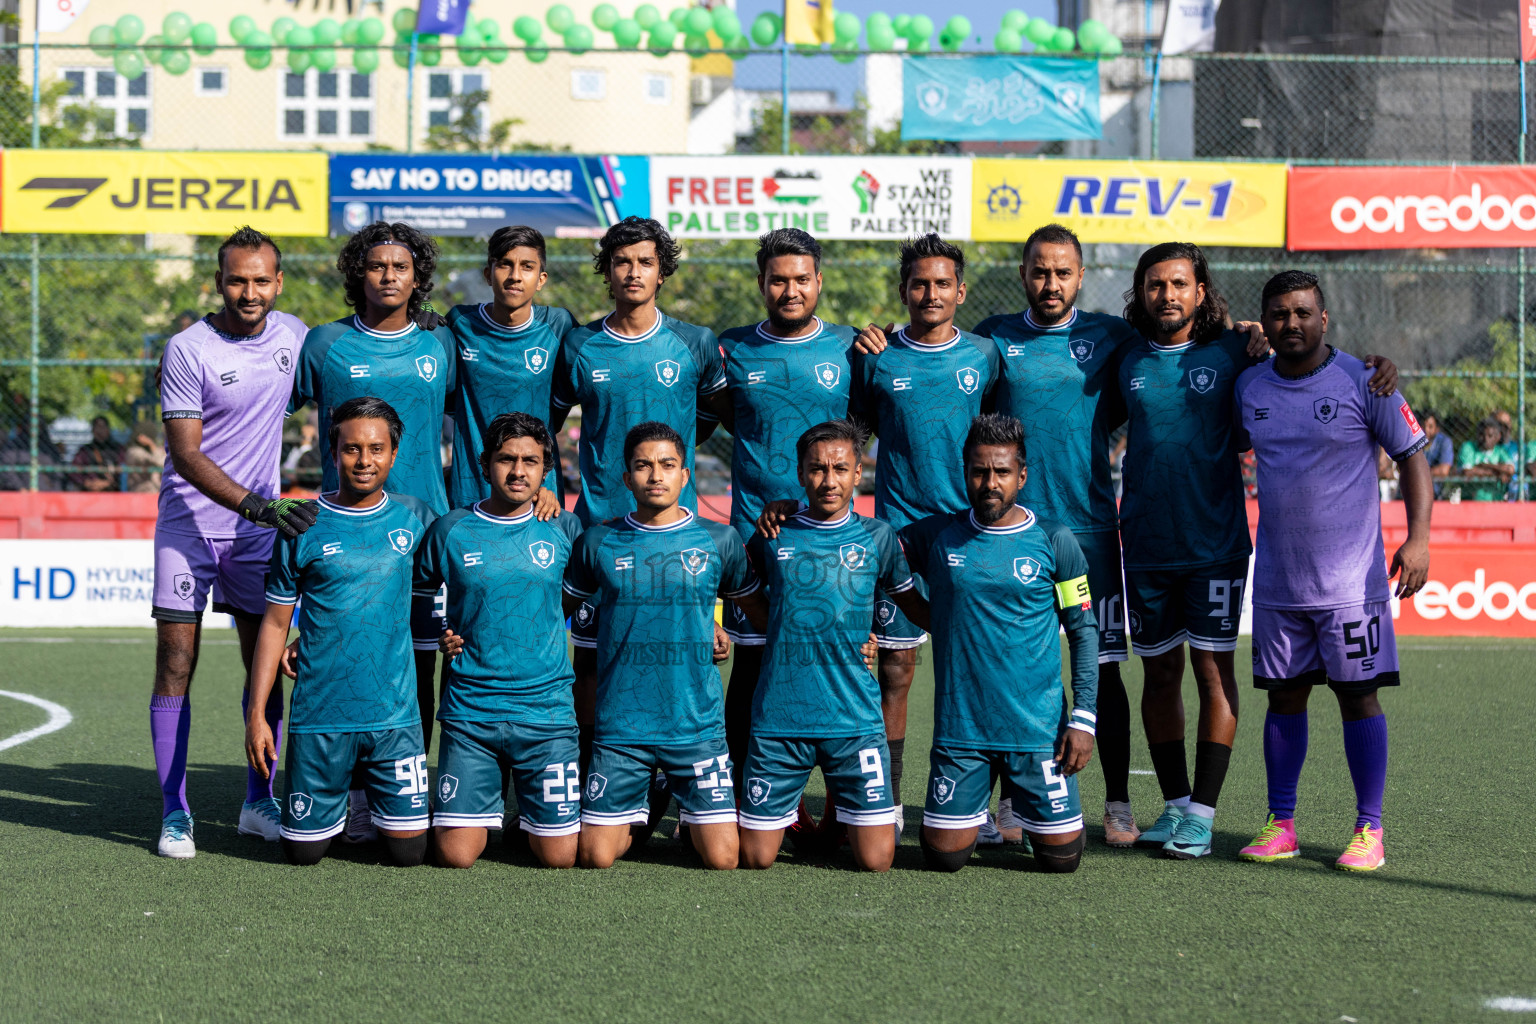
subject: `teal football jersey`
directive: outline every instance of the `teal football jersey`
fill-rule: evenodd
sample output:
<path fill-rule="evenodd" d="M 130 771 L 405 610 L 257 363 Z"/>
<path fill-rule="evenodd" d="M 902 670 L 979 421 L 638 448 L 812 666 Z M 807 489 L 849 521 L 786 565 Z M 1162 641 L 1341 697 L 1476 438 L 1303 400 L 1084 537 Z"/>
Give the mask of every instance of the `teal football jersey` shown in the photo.
<path fill-rule="evenodd" d="M 297 538 L 278 534 L 273 549 L 266 588 L 267 602 L 299 606 L 296 625 L 302 634 L 288 723 L 291 732 L 354 732 L 392 729 L 419 724 L 413 644 L 410 624 L 411 582 L 416 552 L 434 516 L 426 504 L 413 496 L 386 493 L 382 502 L 364 510 L 346 508 L 320 497 L 317 522 Z"/>
<path fill-rule="evenodd" d="M 1251 551 L 1240 466 L 1234 395 L 1239 374 L 1257 361 L 1246 355 L 1247 334 L 1228 330 L 1210 342 L 1165 348 L 1143 340 L 1126 352 L 1119 370 L 1119 385 L 1128 408 L 1129 426 L 1122 471 L 1121 533 L 1125 568 L 1149 570 L 1208 566 L 1246 557 Z"/>
<path fill-rule="evenodd" d="M 505 328 L 491 319 L 489 305 L 457 305 L 447 317 L 457 355 L 453 456 L 449 477 L 449 495 L 453 508 L 462 508 L 490 497 L 490 486 L 480 467 L 483 432 L 491 420 L 504 413 L 524 412 L 548 423 L 555 364 L 563 337 L 575 326 L 571 314 L 564 309 L 533 305 L 531 318 L 519 328 Z M 558 494 L 559 482 L 558 466 L 552 466 L 543 484 Z"/>
<path fill-rule="evenodd" d="M 868 640 L 878 589 L 897 594 L 915 586 L 894 530 L 887 524 L 849 511 L 837 520 L 822 521 L 800 514 L 786 521 L 775 539 L 754 535 L 748 545 L 749 556 L 769 592 L 770 612 L 764 659 L 753 702 L 752 734 L 785 738 L 853 737 L 884 732 L 879 685 L 864 663 L 859 647 Z"/>
<path fill-rule="evenodd" d="M 447 583 L 446 626 L 465 638 L 465 648 L 447 666 L 447 688 L 437 717 L 444 721 L 513 721 L 533 724 L 568 725 L 575 722 L 572 692 L 573 673 L 568 654 L 561 590 L 564 572 L 581 527 L 573 515 L 563 514 L 547 522 L 538 522 L 531 507 L 519 517 L 494 517 L 479 505 L 454 510 L 431 524 L 417 560 L 413 591 L 418 598 L 431 598 Z"/>
<path fill-rule="evenodd" d="M 441 445 L 442 419 L 455 386 L 455 371 L 451 335 L 445 326 L 427 332 L 412 324 L 400 332 L 384 333 L 364 328 L 359 317 L 352 316 L 312 329 L 298 357 L 291 405 L 296 410 L 312 400 L 319 409 L 319 443 L 327 448 L 323 457 L 322 486 L 328 493 L 338 486 L 336 466 L 328 448 L 332 409 L 349 399 L 371 396 L 389 402 L 403 422 L 403 436 L 387 485 L 393 494 L 414 496 L 440 515 L 449 510 L 443 471 Z"/>
<path fill-rule="evenodd" d="M 991 406 L 994 389 L 1002 372 L 1000 355 L 992 340 L 956 330 L 953 340 L 933 347 L 908 341 L 904 327 L 878 355 L 855 354 L 851 411 L 878 434 L 875 491 L 875 516 L 898 528 L 928 516 L 968 508 L 961 449 L 973 418 Z"/>
<path fill-rule="evenodd" d="M 622 482 L 624 439 L 629 430 L 643 422 L 658 421 L 671 425 L 685 439 L 687 467 L 692 470 L 699 398 L 725 388 L 717 340 L 711 331 L 658 313 L 657 323 L 644 334 L 631 337 L 611 331 L 603 318 L 569 332 L 557 361 L 553 400 L 558 408 L 581 405 L 581 433 L 578 446 L 581 489 L 575 512 L 587 526 L 623 515 L 634 509 L 633 498 Z M 691 480 L 680 498 L 684 507 L 697 507 Z"/>
<path fill-rule="evenodd" d="M 743 597 L 759 588 L 740 537 L 731 527 L 689 514 L 686 518 L 659 528 L 640 524 L 630 516 L 589 528 L 578 539 L 565 575 L 565 592 L 590 602 L 598 611 L 596 737 L 606 742 L 634 744 L 686 744 L 724 736 L 722 681 L 712 661 L 716 597 Z"/>
<path fill-rule="evenodd" d="M 816 319 L 814 332 L 800 338 L 779 338 L 768 332 L 765 323 L 734 328 L 719 335 L 724 371 L 735 414 L 732 472 L 731 522 L 745 538 L 751 536 L 755 522 L 768 501 L 800 498 L 804 492 L 798 481 L 796 445 L 801 435 L 812 426 L 847 415 L 851 382 L 852 341 L 857 333 L 850 327 L 825 323 Z"/>
<path fill-rule="evenodd" d="M 1028 475 L 1018 499 L 1045 519 L 1061 522 L 1078 532 L 1112 531 L 1118 527 L 1117 503 L 1109 458 L 1111 432 L 1126 420 L 1116 373 L 1123 353 L 1141 338 L 1121 317 L 1074 310 L 1063 324 L 1045 328 L 1036 324 L 1027 309 L 1023 313 L 994 316 L 980 323 L 974 333 L 994 339 L 1001 355 L 1004 371 L 997 392 L 995 409 L 1021 421 L 1026 439 Z"/>
<path fill-rule="evenodd" d="M 1072 718 L 1091 730 L 1095 724 L 1098 671 L 1096 628 L 1086 576 L 1088 565 L 1072 532 L 1064 525 L 1039 519 L 1030 511 L 1023 523 L 1010 527 L 984 527 L 968 512 L 930 517 L 899 532 L 912 570 L 927 581 L 932 614 L 935 690 L 934 745 L 1019 751 L 1052 751 L 1068 721 L 1061 678 L 1060 627 L 1066 628 L 1071 644 Z"/>

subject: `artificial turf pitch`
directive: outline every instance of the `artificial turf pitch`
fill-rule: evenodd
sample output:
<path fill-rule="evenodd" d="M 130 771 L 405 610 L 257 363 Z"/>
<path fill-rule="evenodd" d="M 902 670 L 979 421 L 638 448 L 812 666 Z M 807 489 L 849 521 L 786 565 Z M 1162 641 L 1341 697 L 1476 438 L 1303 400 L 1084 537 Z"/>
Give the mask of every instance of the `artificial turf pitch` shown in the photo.
<path fill-rule="evenodd" d="M 916 838 L 931 713 L 931 676 L 925 663 L 912 695 L 905 789 L 909 825 L 893 871 L 878 877 L 786 856 L 768 873 L 710 873 L 693 867 L 664 830 L 643 857 L 603 872 L 534 870 L 493 842 L 486 859 L 469 872 L 383 867 L 378 852 L 345 850 L 313 869 L 288 868 L 276 847 L 234 832 L 244 783 L 234 634 L 210 632 L 195 686 L 189 795 L 197 818 L 197 858 L 175 863 L 152 854 L 161 813 L 146 720 L 154 644 L 149 630 L 0 631 L 0 687 L 62 703 L 75 717 L 69 727 L 0 753 L 0 1020 L 201 1021 L 205 1020 L 840 1021 L 1450 1021 L 1512 1016 L 1489 1006 L 1536 1007 L 1536 891 L 1527 821 L 1536 715 L 1526 643 L 1423 639 L 1403 642 L 1403 688 L 1384 696 L 1393 742 L 1386 808 L 1387 867 L 1365 877 L 1331 870 L 1355 817 L 1335 703 L 1315 694 L 1310 753 L 1300 792 L 1301 857 L 1272 866 L 1240 863 L 1234 854 L 1262 824 L 1261 696 L 1246 688 L 1242 723 L 1209 859 L 1176 863 L 1146 851 L 1111 851 L 1100 843 L 1101 776 L 1095 763 L 1081 777 L 1090 844 L 1075 876 L 1044 876 L 1015 848 L 980 852 L 957 876 L 923 872 Z M 0 697 L 0 739 L 44 723 L 43 710 Z M 1145 772 L 1132 777 L 1133 804 L 1144 827 L 1160 808 L 1154 780 Z M 1137 726 L 1132 768 L 1149 767 Z M 1141 683 L 1134 661 L 1127 672 L 1134 707 Z M 1245 687 L 1247 646 L 1237 652 Z"/>

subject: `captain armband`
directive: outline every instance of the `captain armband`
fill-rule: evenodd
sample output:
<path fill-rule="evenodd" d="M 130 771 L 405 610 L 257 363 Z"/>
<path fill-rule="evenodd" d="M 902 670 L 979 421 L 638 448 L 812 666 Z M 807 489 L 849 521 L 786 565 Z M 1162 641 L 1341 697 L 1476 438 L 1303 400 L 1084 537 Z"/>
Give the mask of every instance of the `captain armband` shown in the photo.
<path fill-rule="evenodd" d="M 1058 604 L 1061 609 L 1065 610 L 1078 606 L 1087 611 L 1092 611 L 1092 599 L 1086 574 L 1072 579 L 1055 583 L 1055 588 Z"/>

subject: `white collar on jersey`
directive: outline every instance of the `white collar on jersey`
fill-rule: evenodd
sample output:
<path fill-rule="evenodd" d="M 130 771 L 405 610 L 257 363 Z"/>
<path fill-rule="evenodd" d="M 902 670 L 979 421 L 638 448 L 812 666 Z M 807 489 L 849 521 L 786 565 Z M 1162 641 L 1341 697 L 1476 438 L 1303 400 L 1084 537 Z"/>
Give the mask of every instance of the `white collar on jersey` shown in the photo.
<path fill-rule="evenodd" d="M 1019 533 L 1027 530 L 1034 526 L 1036 519 L 1035 514 L 1023 506 L 1015 505 L 1026 513 L 1024 522 L 1008 527 L 985 526 L 976 518 L 974 510 L 969 511 L 969 520 L 972 527 L 982 533 L 997 535 Z"/>
<path fill-rule="evenodd" d="M 1077 322 L 1079 310 L 1074 307 L 1067 319 L 1052 325 L 1042 325 L 1033 319 L 1031 311 L 1027 306 L 1022 315 L 1024 322 L 1030 329 L 1041 332 L 1064 330 L 1071 328 Z"/>
<path fill-rule="evenodd" d="M 833 520 L 820 520 L 805 514 L 808 506 L 802 503 L 801 507 L 794 517 L 798 521 L 808 526 L 823 529 L 834 529 L 848 524 L 851 520 L 853 513 L 851 504 L 845 511 L 843 515 Z"/>
<path fill-rule="evenodd" d="M 531 308 L 529 317 L 523 324 L 509 327 L 496 322 L 490 314 L 491 303 L 482 303 L 477 308 L 479 316 L 485 325 L 494 330 L 505 333 L 514 334 L 524 331 L 532 327 L 536 320 L 535 310 Z"/>
<path fill-rule="evenodd" d="M 609 318 L 612 314 L 604 317 L 602 321 L 602 329 L 605 334 L 617 340 L 627 343 L 637 343 L 647 340 L 657 334 L 661 329 L 665 316 L 658 308 L 656 314 L 656 322 L 649 328 L 638 335 L 626 335 L 618 332 L 609 326 Z"/>
<path fill-rule="evenodd" d="M 472 509 L 475 514 L 486 521 L 502 525 L 515 525 L 525 523 L 534 517 L 535 509 L 531 501 L 526 511 L 519 515 L 511 517 L 496 516 L 483 509 L 484 501 L 473 504 Z"/>
<path fill-rule="evenodd" d="M 768 320 L 760 321 L 756 327 L 756 333 L 764 339 L 772 342 L 786 344 L 797 344 L 813 340 L 822 334 L 825 326 L 819 317 L 813 317 L 815 324 L 815 329 L 807 335 L 792 337 L 783 337 L 773 334 L 766 329 Z"/>
<path fill-rule="evenodd" d="M 1194 346 L 1195 342 L 1191 340 L 1181 344 L 1175 345 L 1164 345 L 1159 343 L 1152 339 L 1148 339 L 1148 343 L 1153 351 L 1169 353 L 1184 351 Z"/>
<path fill-rule="evenodd" d="M 353 328 L 358 331 L 380 339 L 395 340 L 401 339 L 419 328 L 414 321 L 408 323 L 406 327 L 398 331 L 390 332 L 381 331 L 366 327 L 363 323 L 360 315 L 354 314 L 351 318 Z"/>
<path fill-rule="evenodd" d="M 903 328 L 896 333 L 895 340 L 907 347 L 919 351 L 942 351 L 952 347 L 960 342 L 961 332 L 952 325 L 953 336 L 949 341 L 936 345 L 914 342 L 907 334 L 907 327 Z"/>
<path fill-rule="evenodd" d="M 381 511 L 389 505 L 390 501 L 389 494 L 385 492 L 381 501 L 372 507 L 361 509 L 350 508 L 339 505 L 329 500 L 323 495 L 319 496 L 318 501 L 322 508 L 343 515 L 357 517 L 373 515 Z"/>
<path fill-rule="evenodd" d="M 679 529 L 691 523 L 694 519 L 694 513 L 685 507 L 681 507 L 684 517 L 672 523 L 659 526 L 644 524 L 634 519 L 632 512 L 625 515 L 625 521 L 633 528 L 645 532 L 667 532 Z"/>

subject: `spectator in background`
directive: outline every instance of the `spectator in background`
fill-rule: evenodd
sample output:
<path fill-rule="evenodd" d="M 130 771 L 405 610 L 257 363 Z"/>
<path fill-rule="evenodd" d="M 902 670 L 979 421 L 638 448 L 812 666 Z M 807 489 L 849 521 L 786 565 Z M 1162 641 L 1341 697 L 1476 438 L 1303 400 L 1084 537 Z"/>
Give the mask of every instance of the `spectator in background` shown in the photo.
<path fill-rule="evenodd" d="M 318 434 L 317 415 L 312 411 L 301 426 L 299 441 L 288 450 L 281 467 L 281 482 L 284 492 L 297 487 L 311 489 L 318 486 L 318 477 L 312 480 L 307 477 L 301 483 L 300 478 L 304 470 L 312 465 L 319 466 L 318 456 L 308 458 L 314 453 Z"/>
<path fill-rule="evenodd" d="M 161 485 L 161 472 L 165 466 L 166 453 L 160 438 L 160 429 L 156 423 L 141 422 L 135 425 L 130 442 L 123 455 L 124 465 L 128 467 L 126 490 L 135 493 L 158 493 Z"/>
<path fill-rule="evenodd" d="M 1501 443 L 1510 444 L 1514 436 L 1512 414 L 1507 410 L 1500 408 L 1492 411 L 1489 416 L 1499 423 L 1501 431 Z"/>
<path fill-rule="evenodd" d="M 1457 465 L 1461 476 L 1471 478 L 1462 487 L 1463 497 L 1468 500 L 1483 501 L 1505 500 L 1514 471 L 1514 454 L 1502 440 L 1504 428 L 1493 415 L 1480 422 L 1475 439 L 1463 443 L 1458 454 Z"/>
<path fill-rule="evenodd" d="M 1384 449 L 1378 448 L 1377 458 L 1379 493 L 1381 502 L 1389 502 L 1397 499 L 1399 495 L 1397 464 L 1387 453 Z"/>
<path fill-rule="evenodd" d="M 73 489 L 91 492 L 116 491 L 120 489 L 120 473 L 125 453 L 124 447 L 113 439 L 109 421 L 104 416 L 96 416 L 91 423 L 92 439 L 81 446 L 72 460 L 72 466 L 84 469 L 95 468 L 97 472 L 74 473 L 70 475 Z"/>
<path fill-rule="evenodd" d="M 0 470 L 0 491 L 25 491 L 29 487 L 30 436 L 24 422 L 7 433 L 0 441 L 0 467 L 7 466 L 15 468 Z M 39 424 L 38 460 L 40 469 L 59 466 L 62 461 L 59 451 L 50 438 L 45 424 Z M 38 489 L 42 491 L 54 491 L 62 489 L 65 481 L 59 473 L 39 472 Z"/>
<path fill-rule="evenodd" d="M 1444 479 L 1452 474 L 1455 462 L 1455 454 L 1453 440 L 1442 430 L 1438 415 L 1433 411 L 1425 411 L 1418 417 L 1429 441 L 1425 451 L 1434 485 L 1434 492 L 1437 500 L 1443 498 Z"/>
<path fill-rule="evenodd" d="M 177 314 L 170 333 L 173 336 L 184 332 L 201 319 L 200 313 L 189 309 Z"/>

